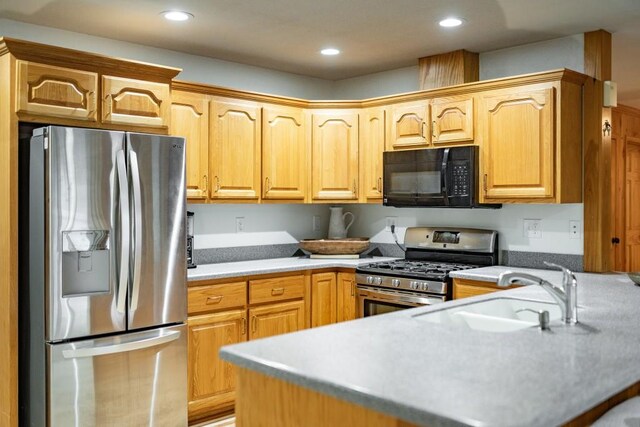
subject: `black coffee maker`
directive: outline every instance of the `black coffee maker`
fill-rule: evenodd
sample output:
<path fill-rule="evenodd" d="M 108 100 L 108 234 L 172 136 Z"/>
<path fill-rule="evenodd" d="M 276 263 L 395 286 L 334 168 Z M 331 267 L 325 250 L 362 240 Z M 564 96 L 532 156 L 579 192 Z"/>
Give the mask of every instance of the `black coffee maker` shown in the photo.
<path fill-rule="evenodd" d="M 193 258 L 194 246 L 193 248 L 194 240 L 194 212 L 187 211 L 187 268 L 194 268 L 197 266 L 194 262 Z"/>

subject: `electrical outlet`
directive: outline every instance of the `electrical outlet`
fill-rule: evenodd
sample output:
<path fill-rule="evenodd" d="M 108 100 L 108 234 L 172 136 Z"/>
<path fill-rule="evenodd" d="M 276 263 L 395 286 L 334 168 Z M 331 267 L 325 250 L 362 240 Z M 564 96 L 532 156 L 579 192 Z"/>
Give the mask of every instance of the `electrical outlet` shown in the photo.
<path fill-rule="evenodd" d="M 542 238 L 542 225 L 540 219 L 523 219 L 523 233 L 524 237 L 533 238 Z"/>
<path fill-rule="evenodd" d="M 313 216 L 312 225 L 312 231 L 316 232 L 320 231 L 321 224 L 321 216 L 319 215 L 315 215 Z"/>
<path fill-rule="evenodd" d="M 236 233 L 240 233 L 244 232 L 244 230 L 245 222 L 244 224 L 245 218 L 243 217 L 236 217 Z"/>
<path fill-rule="evenodd" d="M 576 220 L 572 220 L 570 221 L 569 222 L 569 226 L 570 238 L 573 239 L 580 239 L 581 237 L 581 222 Z"/>
<path fill-rule="evenodd" d="M 391 216 L 385 218 L 385 231 L 391 231 L 391 226 L 396 226 L 397 217 L 391 217 Z"/>

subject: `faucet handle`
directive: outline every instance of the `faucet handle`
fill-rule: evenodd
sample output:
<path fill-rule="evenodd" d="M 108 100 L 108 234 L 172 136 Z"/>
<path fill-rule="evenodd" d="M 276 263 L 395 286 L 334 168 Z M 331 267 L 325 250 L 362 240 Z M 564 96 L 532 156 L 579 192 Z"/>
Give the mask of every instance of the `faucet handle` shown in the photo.
<path fill-rule="evenodd" d="M 566 287 L 570 282 L 571 280 L 575 280 L 575 277 L 572 271 L 564 266 L 549 262 L 545 261 L 544 260 L 544 264 L 550 267 L 556 268 L 562 271 L 563 273 L 563 283 Z"/>

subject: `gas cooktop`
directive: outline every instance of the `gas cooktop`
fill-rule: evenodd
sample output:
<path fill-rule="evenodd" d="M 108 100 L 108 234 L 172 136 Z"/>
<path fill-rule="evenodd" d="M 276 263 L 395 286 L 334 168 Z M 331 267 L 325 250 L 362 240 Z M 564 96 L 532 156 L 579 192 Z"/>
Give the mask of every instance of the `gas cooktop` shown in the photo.
<path fill-rule="evenodd" d="M 445 280 L 450 272 L 480 267 L 478 265 L 470 264 L 436 262 L 419 260 L 397 260 L 389 262 L 380 262 L 358 267 L 357 272 L 369 274 L 375 274 L 398 277 L 404 277 L 433 280 Z"/>

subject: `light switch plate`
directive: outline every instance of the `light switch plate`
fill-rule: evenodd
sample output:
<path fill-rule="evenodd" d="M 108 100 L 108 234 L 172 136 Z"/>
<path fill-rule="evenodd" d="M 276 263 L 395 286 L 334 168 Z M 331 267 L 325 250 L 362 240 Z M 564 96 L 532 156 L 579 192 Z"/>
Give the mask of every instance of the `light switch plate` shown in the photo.
<path fill-rule="evenodd" d="M 523 219 L 523 233 L 524 237 L 533 238 L 538 238 L 536 239 L 542 238 L 542 225 L 540 219 Z"/>
<path fill-rule="evenodd" d="M 244 224 L 245 218 L 243 217 L 236 217 L 236 233 L 240 233 L 244 232 L 244 228 L 245 222 Z"/>

